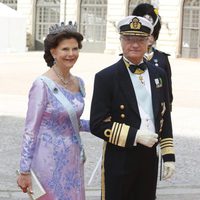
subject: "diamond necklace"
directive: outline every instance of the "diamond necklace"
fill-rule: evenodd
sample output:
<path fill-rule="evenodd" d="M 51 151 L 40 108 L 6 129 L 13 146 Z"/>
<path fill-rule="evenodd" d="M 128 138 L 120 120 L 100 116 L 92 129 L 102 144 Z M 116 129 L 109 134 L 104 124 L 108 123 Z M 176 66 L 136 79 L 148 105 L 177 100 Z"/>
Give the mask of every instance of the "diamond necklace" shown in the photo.
<path fill-rule="evenodd" d="M 65 86 L 66 86 L 70 83 L 71 79 L 71 74 L 69 74 L 69 79 L 67 81 L 58 73 L 54 67 L 52 67 L 52 68 L 56 75 L 64 85 Z"/>

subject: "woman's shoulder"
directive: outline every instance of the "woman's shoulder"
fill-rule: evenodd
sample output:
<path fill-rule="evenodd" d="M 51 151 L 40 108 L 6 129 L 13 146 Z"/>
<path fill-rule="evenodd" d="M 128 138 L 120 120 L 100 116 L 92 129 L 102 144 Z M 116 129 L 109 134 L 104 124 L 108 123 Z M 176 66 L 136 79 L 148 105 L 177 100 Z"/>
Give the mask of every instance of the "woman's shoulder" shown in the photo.
<path fill-rule="evenodd" d="M 32 82 L 32 86 L 30 88 L 29 93 L 29 97 L 31 96 L 32 98 L 36 98 L 38 99 L 42 97 L 45 97 L 47 93 L 47 88 L 44 82 L 38 77 Z"/>
<path fill-rule="evenodd" d="M 78 81 L 79 83 L 84 84 L 84 80 L 80 77 L 79 76 L 75 76 L 75 77 Z"/>
<path fill-rule="evenodd" d="M 81 93 L 84 98 L 86 94 L 85 91 L 85 84 L 82 78 L 77 76 L 76 75 L 76 79 L 77 79 L 80 90 Z"/>
<path fill-rule="evenodd" d="M 37 77 L 36 77 L 34 81 L 33 80 L 33 85 L 38 85 L 39 86 L 44 85 L 44 82 L 42 78 L 43 76 L 42 75 Z"/>
<path fill-rule="evenodd" d="M 82 86 L 86 85 L 85 84 L 84 80 L 80 77 L 78 76 L 74 76 L 76 80 L 76 81 L 80 87 L 80 84 Z"/>
<path fill-rule="evenodd" d="M 46 85 L 43 80 L 42 77 L 43 76 L 39 76 L 37 77 L 36 77 L 34 81 L 32 83 L 32 88 L 44 89 L 46 86 Z"/>

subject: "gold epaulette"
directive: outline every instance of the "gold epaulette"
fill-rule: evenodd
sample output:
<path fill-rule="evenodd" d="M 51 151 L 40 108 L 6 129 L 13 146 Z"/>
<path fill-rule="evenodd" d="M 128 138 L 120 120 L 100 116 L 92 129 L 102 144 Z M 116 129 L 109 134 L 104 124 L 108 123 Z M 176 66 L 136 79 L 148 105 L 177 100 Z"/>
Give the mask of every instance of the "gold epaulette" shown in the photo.
<path fill-rule="evenodd" d="M 130 127 L 128 125 L 120 123 L 114 122 L 112 128 L 113 129 L 107 129 L 104 131 L 104 135 L 110 139 L 108 141 L 113 144 L 116 145 L 123 147 L 125 147 L 127 138 L 128 136 L 129 129 Z"/>
<path fill-rule="evenodd" d="M 171 138 L 163 138 L 165 139 L 161 139 L 160 143 L 161 151 L 162 156 L 163 155 L 170 154 L 174 154 L 175 153 L 174 150 L 173 143 L 173 139 Z"/>

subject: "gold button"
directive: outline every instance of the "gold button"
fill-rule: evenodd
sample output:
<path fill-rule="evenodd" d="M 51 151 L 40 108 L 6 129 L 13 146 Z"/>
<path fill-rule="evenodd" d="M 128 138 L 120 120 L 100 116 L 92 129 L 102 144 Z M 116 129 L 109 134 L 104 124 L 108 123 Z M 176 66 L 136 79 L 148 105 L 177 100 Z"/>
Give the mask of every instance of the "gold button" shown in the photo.
<path fill-rule="evenodd" d="M 125 114 L 121 114 L 121 118 L 125 118 Z"/>
<path fill-rule="evenodd" d="M 120 105 L 120 109 L 123 110 L 125 108 L 124 105 Z"/>

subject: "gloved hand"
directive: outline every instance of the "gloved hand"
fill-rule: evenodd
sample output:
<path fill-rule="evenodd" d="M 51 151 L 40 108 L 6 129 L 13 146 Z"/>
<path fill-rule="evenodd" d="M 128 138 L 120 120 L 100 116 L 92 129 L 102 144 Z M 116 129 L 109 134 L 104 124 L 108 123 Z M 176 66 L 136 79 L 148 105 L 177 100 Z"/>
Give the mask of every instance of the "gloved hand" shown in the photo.
<path fill-rule="evenodd" d="M 175 171 L 175 162 L 167 161 L 169 162 L 164 162 L 164 164 L 162 165 L 164 165 L 163 180 L 165 180 L 171 178 Z"/>
<path fill-rule="evenodd" d="M 155 133 L 147 130 L 140 130 L 140 128 L 137 132 L 136 137 L 136 142 L 141 144 L 145 146 L 151 148 L 157 141 L 158 143 L 158 134 Z"/>

